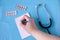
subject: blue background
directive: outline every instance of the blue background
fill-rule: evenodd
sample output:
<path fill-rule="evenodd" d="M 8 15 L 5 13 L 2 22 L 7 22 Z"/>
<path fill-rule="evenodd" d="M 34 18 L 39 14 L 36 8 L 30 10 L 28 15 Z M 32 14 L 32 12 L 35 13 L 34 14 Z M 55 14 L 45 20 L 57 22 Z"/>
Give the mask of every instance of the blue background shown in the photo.
<path fill-rule="evenodd" d="M 43 31 L 47 33 L 47 30 L 44 29 L 40 27 L 37 21 L 36 11 L 35 6 L 36 5 L 43 3 L 46 4 L 46 8 L 48 9 L 49 15 L 50 13 L 52 20 L 53 18 L 53 23 L 51 28 L 49 28 L 49 29 L 52 34 L 53 35 L 60 36 L 60 0 L 0 0 L 0 40 L 22 40 L 20 36 L 15 22 L 15 18 L 22 15 L 27 12 L 29 12 L 31 17 L 35 19 L 35 22 L 38 28 L 42 31 Z M 41 24 L 47 25 L 48 23 L 48 26 L 50 22 L 49 21 L 48 14 L 47 14 L 45 9 L 43 7 L 39 7 L 39 11 L 40 21 L 43 23 Z M 17 15 L 13 16 L 8 16 L 4 15 L 6 14 L 6 12 L 10 11 L 14 11 L 14 10 L 18 11 Z M 17 8 L 16 9 L 16 4 L 20 4 L 26 6 L 27 6 L 27 10 L 24 11 Z M 31 36 L 30 37 L 23 39 L 26 40 L 32 40 L 30 39 L 35 40 L 35 38 Z"/>

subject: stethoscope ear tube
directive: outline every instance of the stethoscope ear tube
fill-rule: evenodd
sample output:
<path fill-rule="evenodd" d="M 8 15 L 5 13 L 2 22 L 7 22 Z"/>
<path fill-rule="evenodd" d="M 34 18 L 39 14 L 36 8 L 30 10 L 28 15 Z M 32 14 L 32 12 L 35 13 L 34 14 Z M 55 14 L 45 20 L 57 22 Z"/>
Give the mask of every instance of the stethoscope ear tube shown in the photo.
<path fill-rule="evenodd" d="M 50 28 L 52 24 L 52 20 L 49 14 L 48 13 L 49 16 L 50 25 L 48 26 L 44 26 L 39 19 L 38 10 L 39 6 L 41 6 L 45 8 L 46 10 L 45 6 L 47 6 L 43 3 L 35 6 L 37 14 L 38 20 L 39 25 L 43 28 L 47 30 L 49 34 L 51 34 L 49 30 L 49 28 Z M 48 12 L 46 9 L 47 14 Z"/>

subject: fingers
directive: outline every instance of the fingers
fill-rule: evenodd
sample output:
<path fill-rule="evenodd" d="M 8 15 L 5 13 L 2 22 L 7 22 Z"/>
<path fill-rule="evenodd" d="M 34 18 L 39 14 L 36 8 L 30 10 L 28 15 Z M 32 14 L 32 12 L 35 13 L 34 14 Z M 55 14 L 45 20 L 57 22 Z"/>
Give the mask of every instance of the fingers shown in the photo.
<path fill-rule="evenodd" d="M 31 20 L 29 21 L 34 21 L 34 19 L 26 15 L 25 14 L 25 18 L 27 21 Z"/>
<path fill-rule="evenodd" d="M 25 15 L 24 16 L 27 21 L 31 19 L 29 16 Z"/>
<path fill-rule="evenodd" d="M 27 19 L 27 21 L 31 19 L 29 16 L 25 15 L 21 17 L 21 21 L 25 19 L 26 21 Z"/>
<path fill-rule="evenodd" d="M 26 19 L 24 20 L 28 21 L 32 21 L 32 18 L 28 17 L 30 16 L 25 15 L 21 18 L 24 18 L 22 20 Z"/>
<path fill-rule="evenodd" d="M 30 24 L 33 20 L 34 22 L 34 19 L 29 17 L 30 16 L 25 15 L 21 18 L 21 24 L 26 25 L 28 23 Z M 24 20 L 29 21 L 31 22 L 29 22 L 25 23 L 27 22 L 22 22 Z"/>

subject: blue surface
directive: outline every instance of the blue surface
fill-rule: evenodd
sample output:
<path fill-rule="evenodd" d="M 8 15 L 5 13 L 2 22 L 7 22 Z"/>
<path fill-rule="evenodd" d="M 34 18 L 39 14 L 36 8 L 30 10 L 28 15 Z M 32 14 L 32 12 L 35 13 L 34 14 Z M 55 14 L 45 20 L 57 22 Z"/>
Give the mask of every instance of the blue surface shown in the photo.
<path fill-rule="evenodd" d="M 41 31 L 48 32 L 46 30 L 40 27 L 37 21 L 36 12 L 35 5 L 42 3 L 45 3 L 46 5 L 47 10 L 48 8 L 49 13 L 52 17 L 53 21 L 53 24 L 51 28 L 49 29 L 52 34 L 53 35 L 60 36 L 60 17 L 59 19 L 60 15 L 60 0 L 0 0 L 0 40 L 22 40 L 20 36 L 19 37 L 19 33 L 17 27 L 15 23 L 15 18 L 22 15 L 27 12 L 28 12 L 32 15 L 30 16 L 35 19 L 35 22 L 38 27 Z M 45 24 L 49 24 L 49 19 L 45 9 L 41 7 L 39 9 L 40 21 L 43 23 L 41 24 L 47 25 Z M 18 11 L 17 15 L 15 16 L 5 16 L 5 13 L 8 11 L 13 11 L 14 10 Z M 27 6 L 27 10 L 25 11 L 21 10 L 16 8 L 16 4 L 19 4 Z M 32 40 L 30 39 L 34 40 L 36 39 L 31 36 L 23 40 Z"/>

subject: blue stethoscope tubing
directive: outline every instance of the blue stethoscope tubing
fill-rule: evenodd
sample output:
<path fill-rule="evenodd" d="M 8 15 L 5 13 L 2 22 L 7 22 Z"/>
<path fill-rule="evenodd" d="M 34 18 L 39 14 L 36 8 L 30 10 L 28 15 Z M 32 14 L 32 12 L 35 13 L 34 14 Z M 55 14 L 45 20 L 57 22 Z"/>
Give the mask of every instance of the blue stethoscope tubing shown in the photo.
<path fill-rule="evenodd" d="M 52 20 L 50 15 L 48 14 L 49 15 L 50 25 L 48 26 L 43 26 L 43 25 L 39 19 L 38 9 L 40 5 L 41 7 L 42 5 L 46 10 L 47 12 L 47 9 L 45 8 L 45 4 L 40 4 L 35 6 L 37 14 L 38 20 L 39 25 L 43 28 L 46 29 L 49 34 L 51 34 L 50 30 L 49 32 L 49 28 L 50 28 L 52 24 Z"/>

